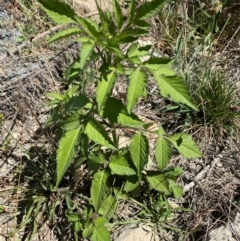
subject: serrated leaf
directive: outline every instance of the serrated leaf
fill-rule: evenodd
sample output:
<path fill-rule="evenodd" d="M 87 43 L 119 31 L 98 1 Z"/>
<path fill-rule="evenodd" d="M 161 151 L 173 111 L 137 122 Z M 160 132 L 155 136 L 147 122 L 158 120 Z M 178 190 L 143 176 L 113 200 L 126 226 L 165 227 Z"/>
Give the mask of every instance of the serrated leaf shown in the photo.
<path fill-rule="evenodd" d="M 111 156 L 109 164 L 109 169 L 110 167 L 111 173 L 112 175 L 116 174 L 117 175 L 124 175 L 128 176 L 137 174 L 136 173 L 135 170 L 131 167 L 128 161 L 122 156 Z"/>
<path fill-rule="evenodd" d="M 130 5 L 129 3 L 128 15 L 128 19 L 129 23 L 131 23 L 135 16 L 135 12 L 136 14 L 135 10 L 136 4 L 135 0 L 131 0 Z"/>
<path fill-rule="evenodd" d="M 91 155 L 89 158 L 88 165 L 89 169 L 93 171 L 97 171 L 106 161 L 106 160 L 103 154 L 98 154 L 100 155 Z"/>
<path fill-rule="evenodd" d="M 75 23 L 76 22 L 75 18 L 75 14 L 73 9 L 67 4 L 66 3 L 55 0 L 54 1 L 44 0 L 38 0 L 43 6 L 44 11 L 45 11 L 50 18 L 56 23 L 61 24 Z"/>
<path fill-rule="evenodd" d="M 81 29 L 77 28 L 70 28 L 63 30 L 59 32 L 53 36 L 48 40 L 48 43 L 52 43 L 56 41 L 63 40 L 61 39 L 67 38 L 74 35 L 80 34 L 82 32 Z"/>
<path fill-rule="evenodd" d="M 77 85 L 73 85 L 72 87 L 68 89 L 67 94 L 67 95 L 69 98 L 70 100 L 72 98 L 79 88 L 79 86 Z"/>
<path fill-rule="evenodd" d="M 128 89 L 127 98 L 127 109 L 130 114 L 132 110 L 135 106 L 138 98 L 142 96 L 146 85 L 146 74 L 139 68 L 137 68 L 130 76 L 130 81 Z"/>
<path fill-rule="evenodd" d="M 94 227 L 94 228 L 92 236 L 92 241 L 111 241 L 110 233 L 104 225 L 100 225 L 102 226 Z"/>
<path fill-rule="evenodd" d="M 165 131 L 161 125 L 158 130 L 158 134 L 161 135 L 165 135 L 166 134 Z"/>
<path fill-rule="evenodd" d="M 138 175 L 137 177 L 136 175 L 134 176 L 130 176 L 128 177 L 124 186 L 124 191 L 129 192 L 131 192 L 135 190 L 139 187 L 140 183 L 140 179 Z"/>
<path fill-rule="evenodd" d="M 144 29 L 135 27 L 136 28 L 130 27 L 129 27 L 125 29 L 120 33 L 122 34 L 118 36 L 118 38 L 120 41 L 128 36 L 128 37 L 130 36 L 137 37 L 146 36 L 147 33 L 148 35 L 148 31 Z"/>
<path fill-rule="evenodd" d="M 174 147 L 183 155 L 188 158 L 193 158 L 202 157 L 201 151 L 200 150 L 195 142 L 193 141 L 191 136 L 185 133 L 179 133 L 171 136 L 168 136 L 168 140 L 170 140 Z"/>
<path fill-rule="evenodd" d="M 91 38 L 90 38 L 87 36 L 82 36 L 76 39 L 76 41 L 78 41 L 82 43 L 87 43 L 91 42 Z"/>
<path fill-rule="evenodd" d="M 147 21 L 141 20 L 135 20 L 134 23 L 134 25 L 138 26 L 140 28 L 145 30 L 149 30 L 151 26 Z"/>
<path fill-rule="evenodd" d="M 60 113 L 58 112 L 60 107 L 56 107 L 58 108 L 54 109 L 54 111 L 49 118 L 45 126 L 45 127 L 49 127 L 56 123 L 58 121 L 60 121 L 58 120 L 62 117 Z"/>
<path fill-rule="evenodd" d="M 152 57 L 146 61 L 143 62 L 144 66 L 145 66 L 150 70 L 159 70 L 159 74 L 164 74 L 168 76 L 169 76 L 170 73 L 170 76 L 175 75 L 175 73 L 170 67 L 170 65 L 173 60 L 172 58 L 156 57 L 152 56 L 154 57 Z M 167 68 L 167 71 L 164 69 Z"/>
<path fill-rule="evenodd" d="M 125 106 L 124 105 L 120 99 L 117 99 L 113 97 L 109 97 L 106 101 L 102 112 L 101 114 L 103 118 L 108 118 L 111 123 L 117 123 L 119 113 L 121 113 L 123 109 L 124 111 Z"/>
<path fill-rule="evenodd" d="M 130 148 L 130 152 L 132 160 L 134 164 L 137 169 L 138 173 L 140 174 L 146 164 L 147 164 L 148 160 L 149 148 L 148 141 L 146 137 L 140 133 L 138 133 L 134 135 L 131 141 Z"/>
<path fill-rule="evenodd" d="M 98 214 L 99 214 L 105 217 L 111 217 L 114 213 L 117 207 L 117 202 L 116 198 L 115 198 L 110 194 L 103 202 L 100 208 L 99 209 Z"/>
<path fill-rule="evenodd" d="M 97 40 L 101 35 L 99 31 L 99 27 L 98 27 L 97 23 L 92 20 L 88 18 L 84 18 L 79 16 L 75 16 L 76 21 L 79 23 L 82 28 L 83 31 L 90 37 L 94 40 Z"/>
<path fill-rule="evenodd" d="M 150 185 L 153 189 L 165 194 L 165 195 L 169 195 L 171 194 L 169 190 L 169 184 L 167 179 L 161 172 L 153 171 L 148 171 L 147 174 L 147 181 L 148 181 Z"/>
<path fill-rule="evenodd" d="M 143 122 L 134 114 L 133 113 L 129 114 L 128 113 L 125 106 L 122 102 L 121 100 L 111 97 L 109 97 L 106 102 L 102 113 L 103 118 L 108 118 L 112 124 L 115 123 L 117 123 L 125 126 L 134 127 L 140 127 L 144 125 L 144 122 Z"/>
<path fill-rule="evenodd" d="M 102 204 L 103 200 L 105 199 L 108 194 L 109 190 L 109 185 L 107 182 L 109 175 L 110 174 L 106 171 L 99 171 L 94 174 L 93 177 L 91 188 L 91 201 L 94 207 L 96 212 L 98 212 L 99 209 Z"/>
<path fill-rule="evenodd" d="M 113 0 L 113 9 L 116 21 L 117 28 L 120 30 L 123 24 L 123 17 L 121 9 L 119 4 L 117 0 Z"/>
<path fill-rule="evenodd" d="M 80 70 L 81 72 L 80 63 L 80 57 L 79 57 L 71 63 L 65 71 L 64 74 L 65 78 L 70 82 L 74 80 L 78 75 L 79 77 Z"/>
<path fill-rule="evenodd" d="M 70 100 L 66 105 L 66 109 L 69 111 L 67 112 L 72 111 L 77 111 L 81 109 L 89 103 L 89 100 L 85 95 L 81 94 L 77 95 L 79 96 L 75 96 L 70 99 Z"/>
<path fill-rule="evenodd" d="M 143 122 L 137 118 L 137 116 L 130 114 L 130 115 L 127 113 L 119 113 L 117 120 L 117 123 L 127 127 L 132 127 L 139 128 L 143 126 L 144 124 L 144 122 Z"/>
<path fill-rule="evenodd" d="M 59 101 L 64 100 L 65 96 L 66 95 L 54 92 L 48 92 L 44 94 L 49 97 L 50 97 Z"/>
<path fill-rule="evenodd" d="M 114 45 L 113 45 L 108 42 L 107 44 L 103 44 L 104 47 L 111 52 L 120 58 L 123 59 L 124 57 L 119 47 L 119 44 L 117 43 Z"/>
<path fill-rule="evenodd" d="M 192 103 L 190 94 L 186 84 L 181 77 L 175 76 L 167 76 L 160 74 L 157 71 L 156 73 L 155 71 L 154 76 L 158 84 L 161 91 L 162 96 L 165 97 L 171 96 L 170 97 L 173 101 L 178 102 L 185 104 L 191 108 L 195 110 L 198 110 L 198 108 Z"/>
<path fill-rule="evenodd" d="M 122 36 L 124 35 L 118 35 L 120 36 L 116 36 L 114 39 L 119 45 L 125 43 L 131 43 L 137 40 L 138 38 L 138 37 L 126 35 Z"/>
<path fill-rule="evenodd" d="M 148 54 L 148 50 L 142 50 L 142 52 L 137 44 L 135 44 L 131 46 L 128 50 L 127 54 L 129 58 L 136 57 L 140 57 L 144 56 Z"/>
<path fill-rule="evenodd" d="M 148 1 L 144 3 L 137 9 L 137 13 L 135 17 L 136 20 L 144 20 L 148 19 L 153 16 L 160 12 L 163 7 L 169 0 L 153 0 L 149 2 Z"/>
<path fill-rule="evenodd" d="M 94 46 L 92 43 L 86 43 L 82 44 L 80 55 L 80 67 L 82 70 L 85 66 L 87 61 L 93 50 Z"/>
<path fill-rule="evenodd" d="M 173 191 L 173 194 L 175 198 L 181 198 L 183 195 L 183 188 L 175 183 L 174 183 L 170 185 Z"/>
<path fill-rule="evenodd" d="M 108 19 L 106 13 L 104 13 L 102 9 L 99 5 L 97 0 L 95 0 L 95 3 L 97 7 L 99 18 L 100 16 L 100 19 L 102 31 L 105 36 L 109 34 L 108 21 Z"/>
<path fill-rule="evenodd" d="M 56 186 L 58 186 L 63 176 L 71 164 L 73 162 L 77 147 L 77 143 L 78 143 L 81 131 L 81 128 L 78 128 L 68 132 L 60 139 L 59 144 L 57 151 L 57 179 Z"/>
<path fill-rule="evenodd" d="M 88 137 L 91 140 L 106 147 L 113 149 L 116 149 L 113 142 L 108 135 L 108 134 L 103 126 L 97 121 L 91 117 L 90 116 L 85 126 L 85 128 L 84 132 Z"/>
<path fill-rule="evenodd" d="M 170 155 L 171 149 L 169 143 L 169 141 L 165 139 L 163 139 L 165 138 L 161 135 L 160 134 L 157 140 L 155 151 L 155 155 L 157 162 L 158 167 L 162 170 L 166 167 L 170 160 Z"/>
<path fill-rule="evenodd" d="M 69 114 L 60 120 L 59 125 L 62 129 L 67 130 L 72 130 L 78 128 L 80 125 L 81 119 L 82 121 L 82 117 L 79 113 L 75 112 L 71 114 Z"/>
<path fill-rule="evenodd" d="M 98 105 L 98 109 L 100 113 L 107 99 L 113 88 L 114 84 L 116 80 L 116 72 L 117 71 L 113 70 L 111 72 L 106 75 L 108 76 L 104 76 L 98 84 L 98 86 L 96 96 L 97 101 Z"/>

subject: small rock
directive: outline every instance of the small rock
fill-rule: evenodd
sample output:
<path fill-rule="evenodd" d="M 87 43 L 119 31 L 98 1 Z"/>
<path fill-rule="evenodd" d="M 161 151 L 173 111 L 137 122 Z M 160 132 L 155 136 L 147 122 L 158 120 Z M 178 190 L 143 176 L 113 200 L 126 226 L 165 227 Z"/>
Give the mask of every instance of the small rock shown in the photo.
<path fill-rule="evenodd" d="M 4 236 L 0 235 L 0 241 L 6 241 L 6 238 Z"/>
<path fill-rule="evenodd" d="M 152 240 L 160 241 L 159 237 L 156 236 L 149 226 L 145 225 L 142 225 L 141 227 L 132 224 L 125 227 L 122 232 L 118 237 L 113 240 L 116 241 L 154 241 Z"/>

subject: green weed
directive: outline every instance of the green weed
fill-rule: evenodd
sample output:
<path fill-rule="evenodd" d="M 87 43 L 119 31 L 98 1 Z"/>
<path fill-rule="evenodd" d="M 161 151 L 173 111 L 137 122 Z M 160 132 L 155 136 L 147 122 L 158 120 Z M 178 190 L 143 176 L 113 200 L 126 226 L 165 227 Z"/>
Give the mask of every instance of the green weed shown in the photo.
<path fill-rule="evenodd" d="M 230 133 L 232 128 L 237 128 L 235 120 L 240 116 L 240 101 L 236 100 L 236 96 L 235 94 L 236 88 L 228 82 L 225 76 L 219 72 L 215 72 L 211 73 L 208 71 L 205 76 L 198 80 L 198 88 L 195 93 L 195 98 L 201 110 L 200 115 L 203 119 L 205 125 L 211 125 L 216 132 L 221 131 L 217 134 L 224 133 Z"/>
<path fill-rule="evenodd" d="M 112 0 L 113 12 L 108 11 L 103 12 L 98 5 L 99 23 L 88 18 L 77 16 L 68 4 L 59 1 L 39 0 L 48 16 L 57 24 L 71 24 L 48 39 L 50 43 L 74 37 L 81 45 L 79 56 L 70 64 L 65 73 L 65 78 L 69 88 L 63 93 L 46 93 L 50 99 L 49 104 L 52 108 L 52 113 L 47 124 L 47 128 L 55 126 L 57 130 L 56 138 L 58 142 L 56 153 L 56 175 L 51 175 L 45 184 L 41 183 L 48 178 L 43 176 L 39 180 L 42 190 L 42 195 L 33 195 L 34 198 L 26 208 L 24 218 L 20 227 L 25 226 L 36 219 L 28 235 L 30 240 L 38 228 L 38 221 L 45 212 L 42 208 L 59 193 L 61 198 L 55 198 L 51 204 L 47 217 L 57 214 L 57 207 L 65 204 L 61 212 L 71 224 L 75 240 L 81 237 L 90 238 L 94 241 L 101 240 L 110 240 L 110 232 L 116 217 L 116 210 L 121 199 L 133 199 L 145 206 L 147 210 L 145 216 L 151 216 L 152 222 L 166 221 L 171 212 L 167 203 L 167 196 L 173 196 L 179 199 L 183 194 L 182 187 L 177 184 L 177 179 L 182 172 L 181 168 L 168 168 L 172 146 L 187 158 L 201 157 L 201 152 L 189 134 L 179 132 L 171 135 L 166 133 L 161 125 L 156 132 L 149 130 L 153 123 L 145 123 L 133 112 L 140 97 L 146 96 L 146 89 L 149 77 L 155 81 L 160 90 L 161 95 L 197 111 L 197 106 L 191 101 L 191 97 L 185 82 L 171 67 L 172 59 L 152 56 L 147 61 L 141 61 L 142 57 L 149 56 L 149 52 L 152 46 L 140 46 L 135 41 L 149 33 L 150 25 L 147 20 L 159 13 L 167 0 L 146 2 L 139 6 L 134 0 L 130 1 L 128 9 L 128 18 L 125 22 L 119 2 Z M 87 202 L 83 209 L 79 209 L 74 199 L 74 195 L 79 195 L 76 188 L 79 183 L 75 175 L 69 176 L 69 172 L 76 173 L 82 166 L 91 177 L 90 192 L 86 198 Z M 112 95 L 115 85 L 123 76 L 128 79 L 128 86 L 123 100 Z M 118 130 L 131 130 L 130 143 L 125 147 L 120 147 Z M 150 151 L 154 151 L 156 167 L 150 170 L 146 168 L 149 160 Z M 156 138 L 156 146 L 154 150 L 150 150 L 147 134 L 153 134 Z M 149 207 L 156 201 L 148 199 L 155 193 L 160 200 L 154 208 Z M 93 82 L 95 83 L 94 94 L 90 94 L 88 86 Z M 97 56 L 99 67 L 91 71 L 96 59 L 92 56 Z M 140 198 L 145 193 L 149 193 L 148 197 Z M 71 184 L 67 181 L 70 176 Z"/>

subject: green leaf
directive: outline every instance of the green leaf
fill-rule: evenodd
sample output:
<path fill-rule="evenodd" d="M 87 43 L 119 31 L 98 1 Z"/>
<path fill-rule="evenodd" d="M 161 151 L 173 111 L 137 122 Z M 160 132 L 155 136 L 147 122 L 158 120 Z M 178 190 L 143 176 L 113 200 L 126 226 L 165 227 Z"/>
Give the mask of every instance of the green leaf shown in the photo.
<path fill-rule="evenodd" d="M 105 199 L 108 194 L 109 190 L 109 185 L 107 182 L 109 175 L 110 174 L 106 171 L 99 171 L 94 174 L 93 177 L 91 188 L 91 200 L 96 212 L 98 212 L 99 209 L 102 204 L 103 200 Z"/>
<path fill-rule="evenodd" d="M 169 141 L 165 139 L 164 138 L 161 134 L 159 134 L 156 145 L 155 151 L 155 155 L 157 162 L 158 167 L 162 170 L 166 167 L 170 160 L 170 154 L 171 150 L 170 148 Z"/>
<path fill-rule="evenodd" d="M 94 228 L 92 236 L 92 241 L 111 241 L 110 233 L 104 225 L 105 224 L 99 225 L 96 224 L 96 226 Z M 102 218 L 100 217 L 95 220 L 95 223 L 99 222 L 98 219 Z"/>
<path fill-rule="evenodd" d="M 115 174 L 120 175 L 124 175 L 128 176 L 137 174 L 136 173 L 135 170 L 131 167 L 128 161 L 122 156 L 111 156 L 109 164 L 109 168 L 111 169 L 111 174 L 113 175 Z"/>
<path fill-rule="evenodd" d="M 98 212 L 98 214 L 99 214 L 105 217 L 110 218 L 114 213 L 117 207 L 117 202 L 116 198 L 115 198 L 110 194 L 103 202 Z"/>
<path fill-rule="evenodd" d="M 165 131 L 161 125 L 158 130 L 158 134 L 161 135 L 165 135 L 166 134 Z"/>
<path fill-rule="evenodd" d="M 88 225 L 83 231 L 82 234 L 84 239 L 88 238 L 93 232 L 94 228 L 92 224 Z"/>
<path fill-rule="evenodd" d="M 178 133 L 167 137 L 171 142 L 176 149 L 183 155 L 187 158 L 193 158 L 202 157 L 201 151 L 199 149 L 196 143 L 193 141 L 191 136 L 185 133 Z"/>
<path fill-rule="evenodd" d="M 123 17 L 121 9 L 119 4 L 117 0 L 113 0 L 113 9 L 116 21 L 117 28 L 120 30 L 123 24 Z"/>
<path fill-rule="evenodd" d="M 124 191 L 129 192 L 135 191 L 135 190 L 139 188 L 140 182 L 140 177 L 136 175 L 134 176 L 130 176 L 128 177 L 124 186 Z"/>
<path fill-rule="evenodd" d="M 65 213 L 67 218 L 72 222 L 76 222 L 80 220 L 81 218 L 80 214 L 77 212 L 72 213 L 67 210 L 66 211 Z"/>
<path fill-rule="evenodd" d="M 85 66 L 87 61 L 93 50 L 94 46 L 94 44 L 90 43 L 85 43 L 83 44 L 82 45 L 80 55 L 80 67 L 82 70 Z"/>
<path fill-rule="evenodd" d="M 70 113 L 63 118 L 61 120 L 59 123 L 60 127 L 64 129 L 65 130 L 69 130 L 67 131 L 75 129 L 79 127 L 82 119 L 82 115 L 81 115 L 77 112 L 73 112 L 75 113 Z"/>
<path fill-rule="evenodd" d="M 65 29 L 59 32 L 53 36 L 48 40 L 48 43 L 52 43 L 56 41 L 63 40 L 61 39 L 67 38 L 74 35 L 80 34 L 82 32 L 81 29 L 77 28 L 67 28 L 69 29 Z"/>
<path fill-rule="evenodd" d="M 137 9 L 137 13 L 135 17 L 136 20 L 144 20 L 148 19 L 153 16 L 160 12 L 160 11 L 163 7 L 169 0 L 153 0 L 149 2 L 148 1 L 144 3 Z"/>
<path fill-rule="evenodd" d="M 170 64 L 171 64 L 173 60 L 172 58 L 156 57 L 152 57 L 146 61 L 143 62 L 144 66 L 145 66 L 150 70 L 158 70 L 158 73 L 161 74 L 169 76 L 173 76 L 177 74 L 170 68 Z"/>
<path fill-rule="evenodd" d="M 155 73 L 154 71 L 154 76 L 157 81 L 158 84 L 161 91 L 161 93 L 163 97 L 167 97 L 170 96 L 170 97 L 173 101 L 178 102 L 185 104 L 191 108 L 195 110 L 199 110 L 198 109 L 191 101 L 191 97 L 186 84 L 182 79 L 181 77 L 175 76 L 166 76 L 158 73 L 158 71 L 156 71 Z"/>
<path fill-rule="evenodd" d="M 183 188 L 175 183 L 176 182 L 171 182 L 170 185 L 171 189 L 172 187 L 174 197 L 177 198 L 181 198 L 183 195 Z"/>
<path fill-rule="evenodd" d="M 108 135 L 108 134 L 103 126 L 97 121 L 91 117 L 90 116 L 85 126 L 85 128 L 84 132 L 88 137 L 91 140 L 99 144 L 112 149 L 116 149 L 113 142 Z"/>
<path fill-rule="evenodd" d="M 131 23 L 135 16 L 136 10 L 135 12 L 136 4 L 135 0 L 131 0 L 130 5 L 129 3 L 128 16 L 129 14 L 128 19 L 129 23 Z"/>
<path fill-rule="evenodd" d="M 77 96 L 72 97 L 68 103 L 66 104 L 66 108 L 68 112 L 73 111 L 77 111 L 81 109 L 86 106 L 89 102 L 89 100 L 85 95 L 81 94 L 80 94 Z"/>
<path fill-rule="evenodd" d="M 147 164 L 148 160 L 149 148 L 148 141 L 146 137 L 140 133 L 136 133 L 133 137 L 131 141 L 130 147 L 130 151 L 131 157 L 136 168 L 137 168 L 138 174 L 140 174 L 146 164 Z"/>
<path fill-rule="evenodd" d="M 107 219 L 104 217 L 99 217 L 95 219 L 94 220 L 95 227 L 98 227 L 103 225 L 107 223 Z"/>
<path fill-rule="evenodd" d="M 98 27 L 97 23 L 92 20 L 88 18 L 84 18 L 79 16 L 75 16 L 75 20 L 79 23 L 82 28 L 83 31 L 90 37 L 94 40 L 96 40 L 101 37 L 101 35 L 99 31 L 99 27 Z"/>
<path fill-rule="evenodd" d="M 99 5 L 97 0 L 95 0 L 95 3 L 97 7 L 99 18 L 100 16 L 101 28 L 103 33 L 106 37 L 109 33 L 108 19 L 106 13 L 104 13 L 102 9 Z"/>
<path fill-rule="evenodd" d="M 137 68 L 130 76 L 130 83 L 128 88 L 127 99 L 127 109 L 130 114 L 132 110 L 135 106 L 138 98 L 142 96 L 145 88 L 146 82 L 146 74 L 139 68 Z"/>
<path fill-rule="evenodd" d="M 79 86 L 77 85 L 73 85 L 72 87 L 67 90 L 67 95 L 69 98 L 70 100 L 74 95 L 75 93 L 76 95 L 77 90 L 78 92 Z"/>
<path fill-rule="evenodd" d="M 109 97 L 106 102 L 102 114 L 103 118 L 108 118 L 112 124 L 115 123 L 117 123 L 125 126 L 134 127 L 140 127 L 144 125 L 144 122 L 143 122 L 134 114 L 133 113 L 129 114 L 128 113 L 125 106 L 122 102 L 121 100 L 111 97 Z"/>
<path fill-rule="evenodd" d="M 90 37 L 86 36 L 82 36 L 76 39 L 76 41 L 78 41 L 82 43 L 88 43 L 92 41 L 92 39 Z M 94 42 L 94 41 L 93 40 L 93 42 Z"/>
<path fill-rule="evenodd" d="M 75 18 L 75 14 L 73 9 L 67 4 L 66 3 L 55 0 L 54 1 L 44 0 L 38 0 L 43 6 L 44 11 L 45 11 L 50 18 L 56 23 L 61 24 L 75 23 L 76 22 Z"/>
<path fill-rule="evenodd" d="M 119 113 L 120 113 L 124 110 L 125 106 L 124 105 L 120 99 L 117 99 L 113 97 L 109 97 L 106 101 L 101 115 L 102 115 L 103 118 L 108 118 L 111 123 L 117 123 Z"/>
<path fill-rule="evenodd" d="M 129 198 L 129 196 L 125 191 L 117 189 L 118 188 L 114 188 L 114 192 L 115 200 L 119 200 L 117 201 L 122 200 L 128 200 Z"/>
<path fill-rule="evenodd" d="M 89 169 L 95 172 L 106 162 L 106 160 L 103 154 L 98 154 L 100 155 L 91 155 L 89 158 L 88 165 Z"/>
<path fill-rule="evenodd" d="M 136 57 L 140 57 L 144 56 L 148 54 L 148 50 L 143 50 L 142 52 L 137 44 L 134 44 L 128 49 L 127 54 L 129 58 Z"/>
<path fill-rule="evenodd" d="M 152 188 L 155 190 L 165 194 L 165 195 L 169 195 L 171 194 L 169 190 L 169 184 L 167 179 L 161 172 L 153 171 L 148 171 L 147 174 L 147 180 Z"/>
<path fill-rule="evenodd" d="M 135 20 L 134 23 L 134 25 L 138 26 L 140 28 L 145 30 L 149 30 L 151 26 L 147 21 L 141 20 Z"/>
<path fill-rule="evenodd" d="M 77 76 L 78 78 L 80 71 L 81 73 L 80 62 L 80 55 L 78 58 L 71 63 L 65 71 L 64 74 L 65 78 L 70 82 L 72 82 Z"/>
<path fill-rule="evenodd" d="M 144 122 L 143 122 L 136 117 L 138 116 L 136 116 L 131 113 L 132 114 L 124 113 L 119 113 L 117 120 L 117 123 L 127 127 L 132 127 L 139 128 L 143 126 L 144 124 Z"/>
<path fill-rule="evenodd" d="M 147 33 L 148 35 L 148 31 L 144 29 L 135 27 L 136 28 L 130 27 L 129 27 L 125 29 L 121 32 L 121 34 L 117 36 L 118 42 L 119 43 L 124 42 L 124 39 L 127 39 L 125 38 L 131 36 L 133 37 L 137 37 L 146 36 Z"/>
<path fill-rule="evenodd" d="M 63 176 L 72 162 L 73 162 L 77 147 L 77 143 L 78 143 L 81 131 L 81 129 L 80 127 L 78 128 L 68 132 L 60 139 L 59 144 L 57 151 L 57 179 L 56 186 L 58 186 Z"/>
<path fill-rule="evenodd" d="M 65 96 L 64 94 L 60 94 L 55 92 L 48 92 L 46 93 L 45 94 L 45 95 L 54 99 L 59 100 L 59 101 L 64 100 Z"/>
<path fill-rule="evenodd" d="M 97 92 L 96 95 L 97 95 L 96 97 L 98 105 L 98 109 L 100 113 L 102 109 L 106 101 L 106 100 L 111 92 L 113 88 L 114 84 L 116 80 L 116 72 L 117 71 L 113 70 L 112 71 L 102 78 L 102 79 L 98 84 Z"/>
<path fill-rule="evenodd" d="M 182 174 L 183 170 L 183 168 L 181 167 L 173 167 L 175 168 L 171 168 L 167 170 L 165 170 L 164 175 L 168 178 L 172 179 L 176 179 L 176 177 L 178 177 Z"/>

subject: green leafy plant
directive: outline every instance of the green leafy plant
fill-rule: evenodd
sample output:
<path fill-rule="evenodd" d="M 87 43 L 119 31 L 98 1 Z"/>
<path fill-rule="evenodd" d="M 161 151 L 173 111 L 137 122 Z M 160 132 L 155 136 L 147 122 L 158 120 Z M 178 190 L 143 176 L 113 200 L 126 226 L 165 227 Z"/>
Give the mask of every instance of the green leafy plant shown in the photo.
<path fill-rule="evenodd" d="M 187 86 L 181 77 L 174 72 L 171 67 L 172 59 L 152 56 L 150 50 L 152 46 L 140 47 L 136 41 L 143 36 L 147 36 L 150 26 L 147 20 L 159 12 L 167 0 L 155 0 L 144 3 L 137 8 L 136 0 L 132 0 L 129 5 L 127 21 L 125 20 L 119 3 L 113 0 L 113 12 L 109 11 L 103 12 L 96 1 L 100 23 L 77 15 L 66 3 L 57 1 L 39 0 L 44 10 L 56 24 L 71 24 L 71 26 L 57 33 L 49 39 L 49 43 L 76 35 L 76 40 L 81 46 L 79 57 L 70 65 L 65 74 L 69 84 L 69 89 L 64 93 L 47 93 L 48 97 L 52 99 L 48 104 L 53 107 L 53 112 L 48 122 L 48 126 L 56 125 L 58 130 L 57 164 L 55 189 L 60 188 L 66 173 L 76 161 L 79 165 L 86 163 L 92 177 L 89 206 L 82 214 L 74 210 L 66 214 L 73 225 L 76 241 L 80 233 L 83 238 L 90 237 L 94 240 L 110 240 L 109 224 L 118 204 L 117 200 L 123 195 L 127 198 L 134 197 L 144 191 L 151 192 L 156 192 L 162 197 L 173 196 L 177 198 L 182 196 L 183 190 L 177 183 L 177 178 L 181 173 L 181 169 L 168 167 L 170 160 L 172 146 L 187 158 L 200 157 L 201 152 L 190 136 L 186 133 L 176 133 L 169 136 L 160 125 L 158 131 L 152 131 L 148 128 L 154 123 L 146 123 L 133 113 L 140 97 L 145 96 L 147 83 L 150 78 L 155 80 L 163 97 L 169 97 L 174 101 L 185 105 L 194 110 L 199 110 L 192 102 Z M 91 78 L 97 81 L 95 95 L 90 95 L 86 89 L 77 80 L 94 62 L 91 57 L 95 54 L 99 56 L 100 67 Z M 115 98 L 112 94 L 115 85 L 123 76 L 128 79 L 128 86 L 125 99 Z M 155 150 L 156 168 L 151 170 L 147 169 L 150 152 L 149 141 L 147 137 L 149 133 L 155 135 L 157 142 Z M 118 133 L 119 129 L 128 130 L 132 133 L 130 144 L 120 149 L 120 141 Z M 140 60 L 145 56 L 151 56 L 145 61 Z M 83 78 L 83 82 L 88 81 Z"/>
<path fill-rule="evenodd" d="M 202 115 L 206 125 L 219 128 L 213 128 L 219 131 L 215 131 L 217 135 L 231 132 L 231 129 L 237 129 L 235 121 L 239 117 L 240 113 L 240 102 L 236 99 L 235 94 L 235 87 L 226 81 L 226 77 L 221 73 L 217 73 L 208 71 L 205 75 L 203 79 L 198 80 L 198 88 L 195 94 L 195 98 L 199 105 L 201 111 L 199 113 L 200 117 Z"/>

